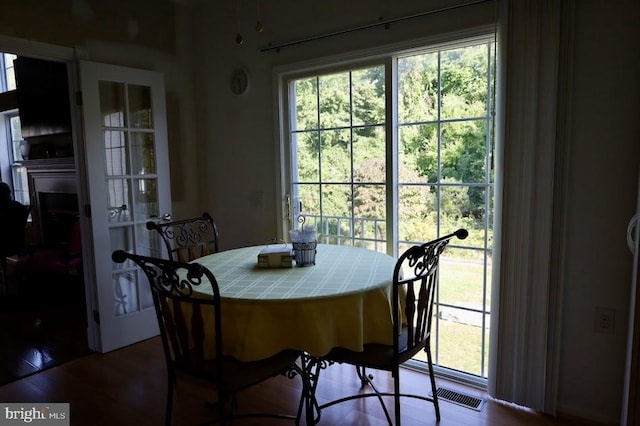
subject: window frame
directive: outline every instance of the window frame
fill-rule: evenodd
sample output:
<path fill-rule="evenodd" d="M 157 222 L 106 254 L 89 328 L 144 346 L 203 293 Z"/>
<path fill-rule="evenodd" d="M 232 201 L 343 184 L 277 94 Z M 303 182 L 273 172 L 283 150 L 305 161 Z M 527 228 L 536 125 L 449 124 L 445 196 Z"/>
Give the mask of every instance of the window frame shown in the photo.
<path fill-rule="evenodd" d="M 496 29 L 494 25 L 485 25 L 464 30 L 443 34 L 437 36 L 415 39 L 400 43 L 295 63 L 274 67 L 273 76 L 275 121 L 276 167 L 276 196 L 281 202 L 277 215 L 278 235 L 287 235 L 291 223 L 291 200 L 287 198 L 291 180 L 291 172 L 287 166 L 291 164 L 291 157 L 288 144 L 288 129 L 292 128 L 289 119 L 291 112 L 289 91 L 285 90 L 293 80 L 320 74 L 343 71 L 356 67 L 364 67 L 384 62 L 385 66 L 395 67 L 392 58 L 396 56 L 406 56 L 418 53 L 476 44 L 489 40 L 495 41 Z M 397 125 L 392 115 L 395 99 L 387 99 L 387 132 L 393 132 Z M 385 72 L 386 85 L 393 90 L 397 90 L 397 83 L 393 77 L 395 69 L 391 68 L 393 72 Z M 393 173 L 398 164 L 387 164 L 387 173 Z M 393 148 L 397 148 L 397 134 L 392 134 Z M 387 217 L 394 217 L 390 215 L 387 211 Z M 393 243 L 387 238 L 388 244 Z M 387 179 L 388 184 L 392 183 Z"/>

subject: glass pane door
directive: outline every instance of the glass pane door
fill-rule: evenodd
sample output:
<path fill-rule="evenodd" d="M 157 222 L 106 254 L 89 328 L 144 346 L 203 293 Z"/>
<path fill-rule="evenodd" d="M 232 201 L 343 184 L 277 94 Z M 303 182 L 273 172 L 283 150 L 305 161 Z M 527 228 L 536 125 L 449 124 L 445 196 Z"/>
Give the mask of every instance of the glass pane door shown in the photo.
<path fill-rule="evenodd" d="M 96 275 L 102 346 L 103 351 L 114 349 L 157 334 L 157 325 L 149 286 L 144 275 L 132 263 L 118 264 L 111 261 L 112 252 L 119 249 L 143 255 L 162 256 L 162 248 L 157 235 L 146 229 L 146 222 L 170 212 L 169 172 L 166 133 L 166 116 L 164 82 L 161 74 L 109 65 L 81 62 L 88 172 L 90 186 Z"/>
<path fill-rule="evenodd" d="M 139 254 L 152 255 L 157 254 L 151 247 L 160 248 L 158 240 L 144 228 L 145 221 L 158 216 L 157 179 L 155 159 L 151 96 L 150 88 L 118 82 L 99 81 L 100 108 L 106 165 L 105 183 L 109 223 L 110 244 L 112 250 L 121 249 Z M 128 270 L 119 264 L 114 264 L 114 292 L 116 296 L 114 306 L 116 315 L 124 315 L 139 308 L 149 308 L 153 306 L 150 291 L 147 285 L 139 285 L 135 270 Z"/>

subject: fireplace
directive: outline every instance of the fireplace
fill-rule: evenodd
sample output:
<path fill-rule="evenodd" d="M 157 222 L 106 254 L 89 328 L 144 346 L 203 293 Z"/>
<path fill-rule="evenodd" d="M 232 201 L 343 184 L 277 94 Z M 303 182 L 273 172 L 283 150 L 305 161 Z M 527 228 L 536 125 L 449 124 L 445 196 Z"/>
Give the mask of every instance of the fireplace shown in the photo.
<path fill-rule="evenodd" d="M 41 244 L 45 247 L 58 247 L 62 244 L 68 244 L 74 224 L 78 219 L 78 203 L 77 194 L 71 193 L 49 192 L 38 192 L 38 204 L 40 211 Z"/>
<path fill-rule="evenodd" d="M 71 227 L 78 217 L 79 212 L 77 182 L 77 178 L 72 158 L 45 161 L 41 160 L 24 161 L 29 179 L 30 197 L 32 205 L 32 218 L 38 245 L 51 247 L 63 242 L 67 242 Z"/>

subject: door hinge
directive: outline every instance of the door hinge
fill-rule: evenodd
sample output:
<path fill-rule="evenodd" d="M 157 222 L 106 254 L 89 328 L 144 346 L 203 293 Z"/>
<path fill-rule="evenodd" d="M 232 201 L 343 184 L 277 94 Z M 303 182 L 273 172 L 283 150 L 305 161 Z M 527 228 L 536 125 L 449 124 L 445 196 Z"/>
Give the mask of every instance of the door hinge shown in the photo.
<path fill-rule="evenodd" d="M 90 218 L 91 218 L 91 205 L 89 204 L 85 204 L 84 209 L 84 211 L 85 217 Z"/>
<path fill-rule="evenodd" d="M 83 105 L 82 91 L 77 91 L 76 94 L 76 105 L 81 106 Z"/>
<path fill-rule="evenodd" d="M 98 311 L 96 310 L 94 310 L 93 313 L 93 318 L 95 323 L 100 324 L 100 316 Z"/>

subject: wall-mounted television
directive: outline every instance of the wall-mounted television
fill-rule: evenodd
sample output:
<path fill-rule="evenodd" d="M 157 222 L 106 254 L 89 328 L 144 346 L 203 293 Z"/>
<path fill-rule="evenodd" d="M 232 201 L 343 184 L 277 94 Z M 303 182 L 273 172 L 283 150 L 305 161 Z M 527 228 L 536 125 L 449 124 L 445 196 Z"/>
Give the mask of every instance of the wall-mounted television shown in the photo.
<path fill-rule="evenodd" d="M 65 63 L 25 57 L 19 57 L 14 60 L 17 100 L 23 138 L 67 133 L 71 132 L 71 126 L 69 92 L 67 73 L 67 67 Z"/>

